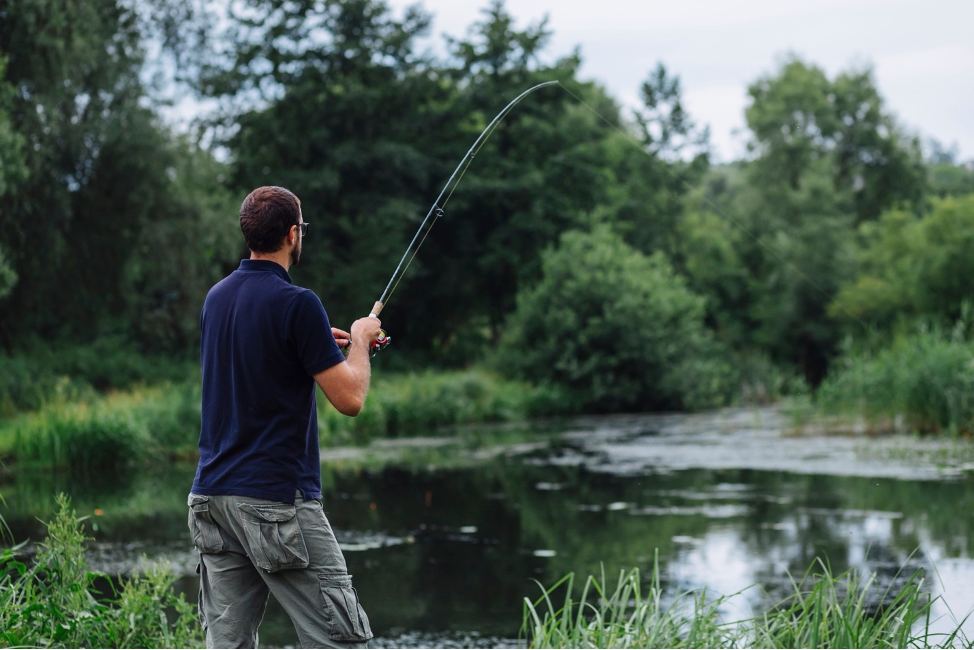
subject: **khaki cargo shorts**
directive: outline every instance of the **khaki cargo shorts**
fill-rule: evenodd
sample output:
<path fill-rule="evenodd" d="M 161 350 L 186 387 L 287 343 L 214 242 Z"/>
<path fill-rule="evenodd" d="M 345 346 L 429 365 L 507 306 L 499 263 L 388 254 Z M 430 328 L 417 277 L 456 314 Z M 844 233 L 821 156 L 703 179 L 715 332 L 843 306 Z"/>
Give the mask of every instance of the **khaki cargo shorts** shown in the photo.
<path fill-rule="evenodd" d="M 190 494 L 188 499 L 190 529 L 200 557 L 199 610 L 208 648 L 256 648 L 258 643 L 258 627 L 263 616 L 268 594 L 272 592 L 292 620 L 302 647 L 335 648 L 365 648 L 372 634 L 368 619 L 360 604 L 334 533 L 318 500 L 305 501 L 298 495 L 293 505 L 274 501 L 226 495 L 207 496 Z"/>

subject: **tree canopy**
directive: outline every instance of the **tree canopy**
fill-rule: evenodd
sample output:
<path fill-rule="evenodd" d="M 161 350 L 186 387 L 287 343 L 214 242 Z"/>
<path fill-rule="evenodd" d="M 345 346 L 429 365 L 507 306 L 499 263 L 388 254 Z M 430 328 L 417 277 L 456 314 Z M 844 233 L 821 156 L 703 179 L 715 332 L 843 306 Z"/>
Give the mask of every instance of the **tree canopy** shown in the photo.
<path fill-rule="evenodd" d="M 679 407 L 719 403 L 741 365 L 754 357 L 819 383 L 846 336 L 864 323 L 885 330 L 902 318 L 952 319 L 971 296 L 963 284 L 972 172 L 949 148 L 930 145 L 924 161 L 919 138 L 894 119 L 869 67 L 855 66 L 834 75 L 791 55 L 748 86 L 749 155 L 730 164 L 711 164 L 708 131 L 687 112 L 680 77 L 661 63 L 646 72 L 635 107 L 625 107 L 596 82 L 582 79 L 579 51 L 553 58 L 549 23 L 519 25 L 501 1 L 490 2 L 464 34 L 447 36 L 440 56 L 426 46 L 432 17 L 419 6 L 395 13 L 382 0 L 250 0 L 246 2 L 97 0 L 81 3 L 23 0 L 0 10 L 0 341 L 9 353 L 41 340 L 75 342 L 118 336 L 144 351 L 194 352 L 199 310 L 207 290 L 247 254 L 237 224 L 237 205 L 257 185 L 281 185 L 297 193 L 312 228 L 294 281 L 317 292 L 337 326 L 368 312 L 453 168 L 495 114 L 515 96 L 541 81 L 561 81 L 530 96 L 502 121 L 468 169 L 382 315 L 397 344 L 381 364 L 458 366 L 506 356 L 512 373 L 527 377 L 554 376 L 598 409 Z M 214 108 L 180 131 L 161 120 L 162 108 L 184 91 Z M 612 322 L 622 347 L 605 347 L 591 331 L 603 319 Z M 558 331 L 558 346 L 544 333 Z"/>

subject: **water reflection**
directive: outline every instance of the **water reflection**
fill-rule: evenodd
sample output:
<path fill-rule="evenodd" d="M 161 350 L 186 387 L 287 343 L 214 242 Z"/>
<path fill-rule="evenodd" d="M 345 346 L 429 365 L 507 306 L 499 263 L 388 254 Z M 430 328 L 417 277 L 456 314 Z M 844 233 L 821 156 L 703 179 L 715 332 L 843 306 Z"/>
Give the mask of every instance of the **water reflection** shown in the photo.
<path fill-rule="evenodd" d="M 931 589 L 941 590 L 932 568 L 938 571 L 946 599 L 962 617 L 974 602 L 971 524 L 974 504 L 963 474 L 913 466 L 906 474 L 863 461 L 865 476 L 849 475 L 848 441 L 818 438 L 807 445 L 816 459 L 805 473 L 790 460 L 782 470 L 765 468 L 767 453 L 743 467 L 728 467 L 726 448 L 745 435 L 769 444 L 767 416 L 763 428 L 743 427 L 732 417 L 728 426 L 693 429 L 684 420 L 619 420 L 582 427 L 546 445 L 519 447 L 509 453 L 477 454 L 454 448 L 397 462 L 349 464 L 346 460 L 323 464 L 324 506 L 344 548 L 351 573 L 380 640 L 375 645 L 496 646 L 517 638 L 523 596 L 539 594 L 533 578 L 549 585 L 567 572 L 616 574 L 622 568 L 639 567 L 648 577 L 657 548 L 668 589 L 707 587 L 711 593 L 732 594 L 759 582 L 765 589 L 747 589 L 726 614 L 746 616 L 788 591 L 789 575 L 801 577 L 816 557 L 826 558 L 836 573 L 855 566 L 877 573 L 880 584 L 893 584 L 917 568 L 927 570 Z M 195 594 L 195 560 L 185 528 L 185 496 L 195 467 L 177 466 L 94 488 L 88 481 L 60 476 L 21 474 L 0 488 L 9 503 L 4 513 L 19 539 L 41 535 L 36 517 L 48 515 L 56 491 L 70 492 L 80 513 L 104 512 L 91 520 L 98 528 L 91 559 L 108 572 L 128 572 L 143 563 L 169 559 L 183 576 L 182 589 Z M 295 644 L 295 635 L 284 613 L 272 602 L 261 630 L 262 643 L 274 646 Z M 820 452 L 831 447 L 838 456 L 834 464 Z"/>

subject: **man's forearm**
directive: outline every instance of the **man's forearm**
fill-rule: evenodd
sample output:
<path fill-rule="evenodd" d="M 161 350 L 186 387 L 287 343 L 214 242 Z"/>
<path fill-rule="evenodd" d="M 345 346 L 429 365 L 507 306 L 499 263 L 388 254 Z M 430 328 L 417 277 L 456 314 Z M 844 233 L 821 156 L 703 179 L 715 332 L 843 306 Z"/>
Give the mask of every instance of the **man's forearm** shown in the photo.
<path fill-rule="evenodd" d="M 349 349 L 347 362 L 354 378 L 355 390 L 360 399 L 360 403 L 364 405 L 364 402 L 370 385 L 371 369 L 369 351 L 369 344 L 363 340 L 353 340 L 349 345 Z"/>

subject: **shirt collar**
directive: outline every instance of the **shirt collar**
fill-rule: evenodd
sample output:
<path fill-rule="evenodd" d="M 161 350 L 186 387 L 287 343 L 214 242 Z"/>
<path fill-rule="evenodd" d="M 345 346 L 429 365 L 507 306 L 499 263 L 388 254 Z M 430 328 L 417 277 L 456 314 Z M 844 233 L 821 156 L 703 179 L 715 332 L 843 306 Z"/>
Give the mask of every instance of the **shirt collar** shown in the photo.
<path fill-rule="evenodd" d="M 276 274 L 290 284 L 293 284 L 291 277 L 287 271 L 279 264 L 270 260 L 254 259 L 242 259 L 238 270 L 245 271 L 268 271 Z"/>

